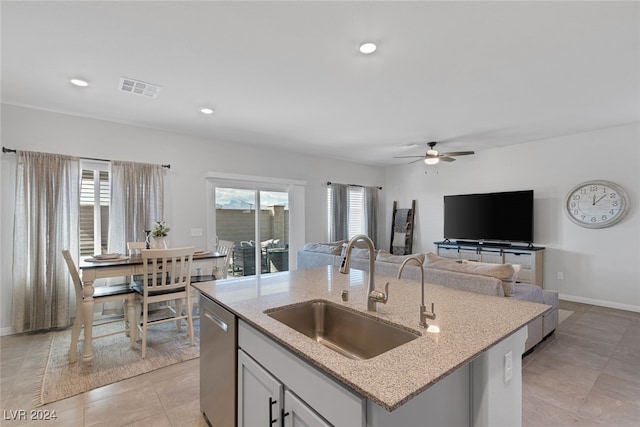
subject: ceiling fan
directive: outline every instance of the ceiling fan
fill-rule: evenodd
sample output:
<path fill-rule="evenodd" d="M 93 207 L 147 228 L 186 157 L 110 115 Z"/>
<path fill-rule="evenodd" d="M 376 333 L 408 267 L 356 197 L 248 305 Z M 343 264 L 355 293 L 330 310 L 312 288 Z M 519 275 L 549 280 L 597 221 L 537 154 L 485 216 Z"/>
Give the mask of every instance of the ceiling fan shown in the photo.
<path fill-rule="evenodd" d="M 430 165 L 437 164 L 441 160 L 447 162 L 452 162 L 456 160 L 454 157 L 459 156 L 476 154 L 474 151 L 467 151 L 449 152 L 440 154 L 435 148 L 437 142 L 429 142 L 428 144 L 429 148 L 424 156 L 397 156 L 393 158 L 419 158 L 419 159 L 408 163 L 410 164 L 417 162 L 422 159 L 426 164 Z"/>

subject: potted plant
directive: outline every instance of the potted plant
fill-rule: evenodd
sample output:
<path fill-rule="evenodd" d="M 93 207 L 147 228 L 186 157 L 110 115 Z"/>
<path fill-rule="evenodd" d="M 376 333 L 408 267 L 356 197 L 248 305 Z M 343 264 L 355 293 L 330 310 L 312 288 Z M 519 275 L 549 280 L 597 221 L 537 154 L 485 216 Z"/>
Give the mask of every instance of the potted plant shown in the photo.
<path fill-rule="evenodd" d="M 151 232 L 151 236 L 153 237 L 153 241 L 152 248 L 157 249 L 165 249 L 168 247 L 165 239 L 169 232 L 170 228 L 166 222 L 162 221 L 157 221 L 154 223 L 154 227 Z"/>

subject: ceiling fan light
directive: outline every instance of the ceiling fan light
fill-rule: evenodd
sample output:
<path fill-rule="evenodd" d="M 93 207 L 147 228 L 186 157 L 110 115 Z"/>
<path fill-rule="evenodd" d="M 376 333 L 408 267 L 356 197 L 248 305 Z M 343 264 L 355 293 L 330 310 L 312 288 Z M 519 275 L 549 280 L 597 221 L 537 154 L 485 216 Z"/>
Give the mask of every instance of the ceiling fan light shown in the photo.
<path fill-rule="evenodd" d="M 424 159 L 425 164 L 429 165 L 433 165 L 438 163 L 439 162 L 439 158 L 437 157 L 428 157 Z"/>
<path fill-rule="evenodd" d="M 429 156 L 438 156 L 438 151 L 434 149 L 429 149 L 426 154 Z"/>
<path fill-rule="evenodd" d="M 75 78 L 74 78 L 70 80 L 70 84 L 71 83 L 76 86 L 81 87 L 86 87 L 90 84 L 86 81 L 81 79 Z"/>
<path fill-rule="evenodd" d="M 365 42 L 360 44 L 358 50 L 359 48 L 360 53 L 361 53 L 366 55 L 371 54 L 377 50 L 377 46 L 375 43 L 371 42 Z"/>

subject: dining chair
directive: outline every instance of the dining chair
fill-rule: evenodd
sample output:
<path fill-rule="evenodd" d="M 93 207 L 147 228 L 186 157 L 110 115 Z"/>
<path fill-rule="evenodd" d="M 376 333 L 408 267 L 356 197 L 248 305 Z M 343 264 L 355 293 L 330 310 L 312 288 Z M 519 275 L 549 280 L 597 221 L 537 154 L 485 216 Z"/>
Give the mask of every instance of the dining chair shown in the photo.
<path fill-rule="evenodd" d="M 100 303 L 116 301 L 125 302 L 124 321 L 126 328 L 98 335 L 93 335 L 93 327 L 91 339 L 95 339 L 122 333 L 129 335 L 131 348 L 135 346 L 136 334 L 131 332 L 130 328 L 135 318 L 135 299 L 136 295 L 127 282 L 127 284 L 108 286 L 98 286 L 94 288 L 93 298 L 95 303 Z M 80 339 L 80 333 L 84 328 L 84 311 L 82 306 L 84 301 L 83 286 L 77 267 L 69 251 L 65 249 L 62 253 L 66 263 L 74 285 L 76 297 L 76 316 L 73 324 L 69 358 L 69 362 L 74 363 L 77 359 L 77 345 L 79 341 L 84 341 L 86 336 Z M 113 321 L 103 322 L 99 325 L 121 321 L 120 319 Z"/>
<path fill-rule="evenodd" d="M 127 242 L 127 248 L 129 256 L 137 256 L 141 255 L 142 251 L 146 249 L 146 242 L 139 242 Z M 136 280 L 140 281 L 142 279 L 140 275 L 134 276 L 129 276 L 129 280 L 132 284 Z"/>
<path fill-rule="evenodd" d="M 232 254 L 232 250 L 235 242 L 223 240 L 218 240 L 216 250 L 218 253 L 225 254 L 224 264 L 222 268 L 223 275 L 223 279 L 226 279 L 228 275 L 228 271 Z"/>
<path fill-rule="evenodd" d="M 146 242 L 127 242 L 127 249 L 129 253 L 129 255 L 138 255 L 140 254 L 142 250 L 146 249 Z"/>
<path fill-rule="evenodd" d="M 146 358 L 147 327 L 175 320 L 178 331 L 180 331 L 182 320 L 186 320 L 190 344 L 194 345 L 193 319 L 189 302 L 191 297 L 190 274 L 193 255 L 195 251 L 194 246 L 184 248 L 160 249 L 151 249 L 142 251 L 142 281 L 133 283 L 132 287 L 137 294 L 137 301 L 142 305 L 142 321 L 136 322 L 141 333 L 141 357 Z M 171 314 L 169 317 L 150 319 L 149 314 L 149 304 L 159 302 L 164 304 Z M 182 313 L 182 301 L 186 301 L 185 314 Z M 170 301 L 174 302 L 175 308 L 170 306 Z"/>

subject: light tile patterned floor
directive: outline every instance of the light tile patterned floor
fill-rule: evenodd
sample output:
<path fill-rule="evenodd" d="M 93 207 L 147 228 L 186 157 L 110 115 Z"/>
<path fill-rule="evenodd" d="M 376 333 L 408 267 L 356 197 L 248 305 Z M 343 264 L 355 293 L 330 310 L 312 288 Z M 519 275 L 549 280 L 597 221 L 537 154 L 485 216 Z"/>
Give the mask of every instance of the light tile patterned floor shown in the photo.
<path fill-rule="evenodd" d="M 562 301 L 559 307 L 576 312 L 561 324 L 555 334 L 541 344 L 523 360 L 523 427 L 601 426 L 635 426 L 640 424 L 640 313 L 636 313 Z M 0 338 L 0 424 L 8 426 L 28 425 L 65 426 L 118 426 L 122 425 L 177 426 L 207 426 L 199 410 L 199 359 L 192 360 L 110 385 L 39 408 L 43 410 L 56 411 L 57 419 L 49 422 L 21 421 L 10 421 L 12 410 L 32 408 L 32 396 L 39 382 L 36 373 L 44 366 L 48 352 L 49 334 L 42 333 L 17 336 L 8 336 Z"/>

